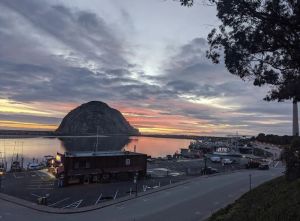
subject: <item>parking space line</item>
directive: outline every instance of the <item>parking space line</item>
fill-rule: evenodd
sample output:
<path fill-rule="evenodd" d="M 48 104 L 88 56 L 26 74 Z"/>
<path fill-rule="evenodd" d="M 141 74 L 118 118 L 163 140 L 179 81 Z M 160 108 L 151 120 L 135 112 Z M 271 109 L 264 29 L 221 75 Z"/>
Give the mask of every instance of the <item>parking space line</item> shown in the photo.
<path fill-rule="evenodd" d="M 76 201 L 62 208 L 65 208 L 63 209 L 68 208 L 78 208 L 81 203 L 82 203 L 83 199 Z"/>
<path fill-rule="evenodd" d="M 117 196 L 119 190 L 117 190 L 115 194 L 113 199 L 115 200 Z"/>
<path fill-rule="evenodd" d="M 57 204 L 67 200 L 71 198 L 68 197 L 66 198 L 65 198 L 54 203 L 47 206 L 52 206 L 57 205 Z"/>
<path fill-rule="evenodd" d="M 25 177 L 23 176 L 16 176 L 16 174 L 14 172 L 13 175 L 16 179 L 20 179 Z"/>
<path fill-rule="evenodd" d="M 54 183 L 31 183 L 27 186 L 41 186 L 39 185 L 48 186 L 54 186 Z"/>
<path fill-rule="evenodd" d="M 50 188 L 44 187 L 46 188 L 42 187 L 38 188 L 34 187 L 26 187 L 26 189 L 31 190 L 38 190 L 36 189 L 43 190 L 51 190 L 55 188 L 51 188 L 49 187 Z"/>
<path fill-rule="evenodd" d="M 95 204 L 96 206 L 101 199 L 102 195 L 102 192 L 96 201 Z"/>
<path fill-rule="evenodd" d="M 53 188 L 53 185 L 42 185 L 44 186 L 36 185 L 28 185 L 25 187 L 32 188 L 38 188 L 36 189 L 45 188 Z"/>
<path fill-rule="evenodd" d="M 41 180 L 32 180 L 29 182 L 36 183 L 43 183 L 45 181 Z"/>
<path fill-rule="evenodd" d="M 31 180 L 31 183 L 52 183 L 55 181 L 48 180 L 50 181 L 40 180 Z"/>
<path fill-rule="evenodd" d="M 38 176 L 41 178 L 40 179 L 44 181 L 44 175 L 43 177 L 40 173 L 39 175 L 39 172 L 35 171 L 34 173 Z"/>
<path fill-rule="evenodd" d="M 115 207 L 121 210 L 125 208 L 125 205 L 123 204 L 119 205 L 118 205 Z"/>
<path fill-rule="evenodd" d="M 31 195 L 37 197 L 42 197 L 38 195 L 36 195 L 38 194 L 31 193 Z"/>

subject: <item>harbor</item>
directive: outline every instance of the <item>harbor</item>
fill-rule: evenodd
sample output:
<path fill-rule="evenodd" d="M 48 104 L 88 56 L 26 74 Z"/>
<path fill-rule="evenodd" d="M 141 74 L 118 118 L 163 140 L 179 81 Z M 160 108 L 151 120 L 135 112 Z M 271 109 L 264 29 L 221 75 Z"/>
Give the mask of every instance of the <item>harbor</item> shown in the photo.
<path fill-rule="evenodd" d="M 273 167 L 276 166 L 280 151 L 279 147 L 254 142 L 249 139 L 224 137 L 215 139 L 207 138 L 192 141 L 186 146 L 178 149 L 172 154 L 156 157 L 137 152 L 138 147 L 134 146 L 132 152 L 125 149 L 111 151 L 94 149 L 93 151 L 70 151 L 58 153 L 54 156 L 49 154 L 42 159 L 35 158 L 31 163 L 27 163 L 27 166 L 16 169 L 15 164 L 23 165 L 26 156 L 17 154 L 11 161 L 16 163 L 12 163 L 10 169 L 5 170 L 6 173 L 2 175 L 1 192 L 35 203 L 51 207 L 68 209 L 94 205 L 132 195 L 136 195 L 140 193 L 190 179 L 199 176 L 228 173 L 248 168 L 257 170 L 263 162 Z"/>

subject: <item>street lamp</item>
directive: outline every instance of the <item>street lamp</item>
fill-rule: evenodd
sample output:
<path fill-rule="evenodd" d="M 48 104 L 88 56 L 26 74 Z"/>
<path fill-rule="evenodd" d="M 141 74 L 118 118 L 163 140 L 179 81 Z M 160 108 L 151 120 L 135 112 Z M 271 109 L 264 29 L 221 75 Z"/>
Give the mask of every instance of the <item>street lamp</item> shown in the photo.
<path fill-rule="evenodd" d="M 249 189 L 251 192 L 252 186 L 252 174 L 249 174 Z"/>
<path fill-rule="evenodd" d="M 135 197 L 137 197 L 137 193 L 138 189 L 137 185 L 138 173 L 139 172 L 136 172 L 134 177 L 135 191 Z"/>
<path fill-rule="evenodd" d="M 204 155 L 204 163 L 205 163 L 204 167 L 204 171 L 205 175 L 204 173 L 205 176 L 207 172 L 207 157 L 208 156 Z"/>

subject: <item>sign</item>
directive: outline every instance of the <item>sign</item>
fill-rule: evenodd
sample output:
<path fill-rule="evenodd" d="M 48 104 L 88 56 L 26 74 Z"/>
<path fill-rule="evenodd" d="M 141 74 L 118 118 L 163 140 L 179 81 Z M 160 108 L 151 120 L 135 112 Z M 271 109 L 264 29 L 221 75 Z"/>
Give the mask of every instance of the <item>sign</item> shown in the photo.
<path fill-rule="evenodd" d="M 225 147 L 219 147 L 221 148 L 217 148 L 216 151 L 216 152 L 225 153 L 229 152 L 231 150 L 229 148 Z"/>
<path fill-rule="evenodd" d="M 129 166 L 131 162 L 130 163 L 130 159 L 126 159 L 125 164 L 127 166 Z"/>

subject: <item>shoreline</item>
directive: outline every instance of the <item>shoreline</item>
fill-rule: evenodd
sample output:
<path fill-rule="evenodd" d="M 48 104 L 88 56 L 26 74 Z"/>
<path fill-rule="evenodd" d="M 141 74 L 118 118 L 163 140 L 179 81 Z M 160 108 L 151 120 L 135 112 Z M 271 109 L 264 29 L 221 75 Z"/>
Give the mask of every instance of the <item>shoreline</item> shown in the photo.
<path fill-rule="evenodd" d="M 53 131 L 36 131 L 16 130 L 0 130 L 0 137 L 1 139 L 10 138 L 26 138 L 43 137 L 47 138 L 66 137 L 96 137 L 97 135 L 96 134 L 76 135 L 61 135 L 57 134 Z M 138 135 L 130 134 L 99 134 L 98 136 L 101 137 L 118 136 L 139 137 L 149 137 L 160 138 L 181 139 L 187 139 L 194 140 L 211 137 L 212 138 L 225 138 L 227 137 L 215 136 L 206 136 L 186 135 L 181 135 L 161 134 L 136 134 Z"/>

